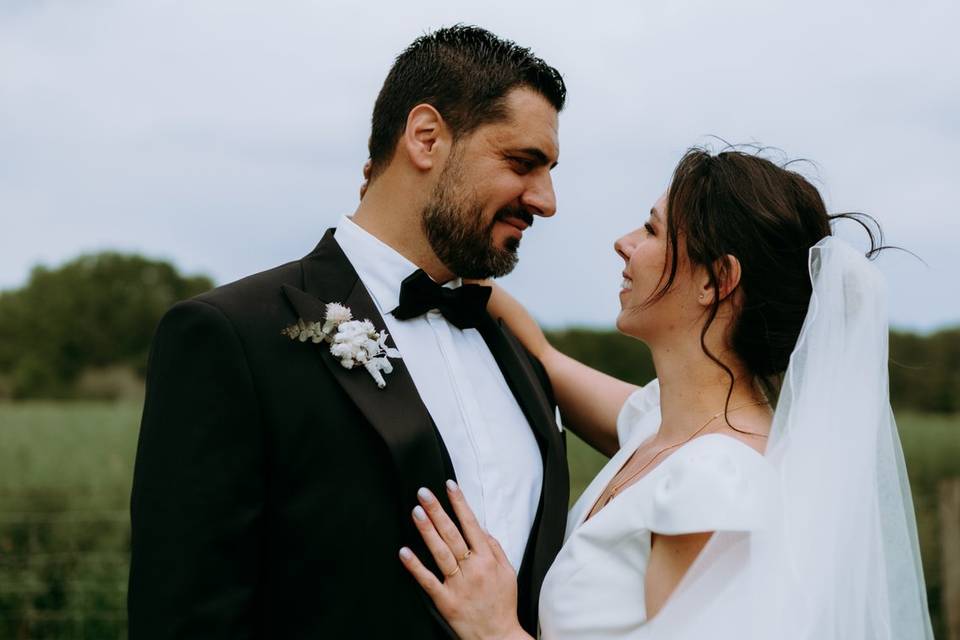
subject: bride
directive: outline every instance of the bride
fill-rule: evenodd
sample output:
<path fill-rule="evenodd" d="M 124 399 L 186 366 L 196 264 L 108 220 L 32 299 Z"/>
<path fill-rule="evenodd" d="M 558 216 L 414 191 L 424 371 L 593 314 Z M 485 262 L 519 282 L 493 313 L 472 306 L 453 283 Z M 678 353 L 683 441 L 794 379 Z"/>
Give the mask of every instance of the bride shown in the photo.
<path fill-rule="evenodd" d="M 649 345 L 658 378 L 639 388 L 587 367 L 553 349 L 526 310 L 496 285 L 490 305 L 548 371 L 566 426 L 611 459 L 570 511 L 564 545 L 546 577 L 540 595 L 541 638 L 561 640 L 723 638 L 847 640 L 932 638 L 909 488 L 887 393 L 887 334 L 884 282 L 866 258 L 831 234 L 831 217 L 816 189 L 801 176 L 755 155 L 729 151 L 715 155 L 693 148 L 677 165 L 670 186 L 640 228 L 619 239 L 614 247 L 625 263 L 617 329 Z M 412 518 L 444 576 L 440 580 L 405 547 L 399 557 L 461 638 L 529 638 L 516 620 L 516 576 L 497 541 L 481 529 L 454 481 L 447 486 L 459 528 L 426 488 Z"/>

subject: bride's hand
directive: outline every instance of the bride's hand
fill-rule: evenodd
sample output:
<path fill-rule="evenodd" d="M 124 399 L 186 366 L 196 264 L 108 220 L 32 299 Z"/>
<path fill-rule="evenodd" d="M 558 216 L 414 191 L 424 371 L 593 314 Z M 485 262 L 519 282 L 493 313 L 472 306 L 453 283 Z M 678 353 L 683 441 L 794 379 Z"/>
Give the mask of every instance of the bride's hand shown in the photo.
<path fill-rule="evenodd" d="M 414 522 L 442 573 L 446 576 L 442 583 L 406 546 L 400 552 L 401 562 L 430 596 L 439 611 L 462 639 L 529 639 L 517 620 L 517 585 L 515 572 L 498 542 L 481 528 L 463 495 L 455 483 L 448 481 L 447 488 L 451 503 L 463 529 L 467 541 L 430 491 L 422 487 L 418 493 L 420 504 L 413 512 Z"/>

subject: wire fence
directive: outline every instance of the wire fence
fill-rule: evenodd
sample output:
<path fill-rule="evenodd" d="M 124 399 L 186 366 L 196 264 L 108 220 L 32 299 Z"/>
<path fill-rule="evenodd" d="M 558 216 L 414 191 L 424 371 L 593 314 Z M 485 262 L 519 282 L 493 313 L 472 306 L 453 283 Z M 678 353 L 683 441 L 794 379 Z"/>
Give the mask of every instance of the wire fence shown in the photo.
<path fill-rule="evenodd" d="M 130 531 L 129 515 L 127 509 L 68 509 L 41 511 L 7 510 L 0 498 L 0 640 L 127 640 L 126 596 L 129 565 Z M 960 477 L 941 482 L 939 531 L 932 531 L 938 542 L 929 549 L 941 558 L 928 558 L 939 571 L 928 571 L 927 582 L 935 585 L 930 594 L 936 637 L 960 640 L 960 519 Z"/>
<path fill-rule="evenodd" d="M 5 511 L 0 508 L 0 638 L 12 640 L 126 640 L 126 595 L 129 564 L 129 514 L 125 510 Z"/>

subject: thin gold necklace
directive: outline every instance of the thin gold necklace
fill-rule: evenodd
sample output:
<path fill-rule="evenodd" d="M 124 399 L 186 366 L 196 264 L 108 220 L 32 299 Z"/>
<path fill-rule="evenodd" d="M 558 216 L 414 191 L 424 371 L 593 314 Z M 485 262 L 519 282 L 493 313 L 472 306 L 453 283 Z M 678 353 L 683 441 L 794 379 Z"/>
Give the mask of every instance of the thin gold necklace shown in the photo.
<path fill-rule="evenodd" d="M 769 404 L 766 400 L 741 405 L 727 411 L 721 411 L 713 415 L 690 436 L 681 442 L 665 447 L 659 451 L 639 469 L 618 482 L 612 482 L 602 493 L 592 508 L 587 518 L 589 519 L 610 502 L 624 486 L 641 474 L 663 453 L 681 446 L 689 442 L 715 420 L 725 414 L 729 414 L 743 408 Z M 635 450 L 617 475 L 623 471 L 637 452 Z M 766 434 L 742 431 L 740 432 L 767 438 Z"/>

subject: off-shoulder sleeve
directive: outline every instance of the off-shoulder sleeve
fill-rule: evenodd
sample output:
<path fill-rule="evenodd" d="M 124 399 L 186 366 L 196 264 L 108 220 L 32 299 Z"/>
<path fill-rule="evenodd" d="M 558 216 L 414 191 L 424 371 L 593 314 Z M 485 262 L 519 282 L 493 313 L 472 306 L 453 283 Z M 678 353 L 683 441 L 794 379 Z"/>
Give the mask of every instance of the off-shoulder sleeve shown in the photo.
<path fill-rule="evenodd" d="M 617 431 L 619 443 L 621 447 L 634 435 L 638 426 L 644 422 L 644 418 L 652 411 L 659 408 L 659 383 L 657 378 L 647 384 L 637 389 L 629 396 L 618 414 L 617 423 Z"/>
<path fill-rule="evenodd" d="M 663 464 L 663 468 L 655 480 L 653 498 L 644 505 L 649 511 L 645 518 L 651 531 L 665 535 L 720 531 L 750 531 L 762 528 L 770 514 L 775 477 L 773 468 L 763 456 L 747 445 L 729 436 L 710 434 L 695 439 L 675 452 Z"/>

